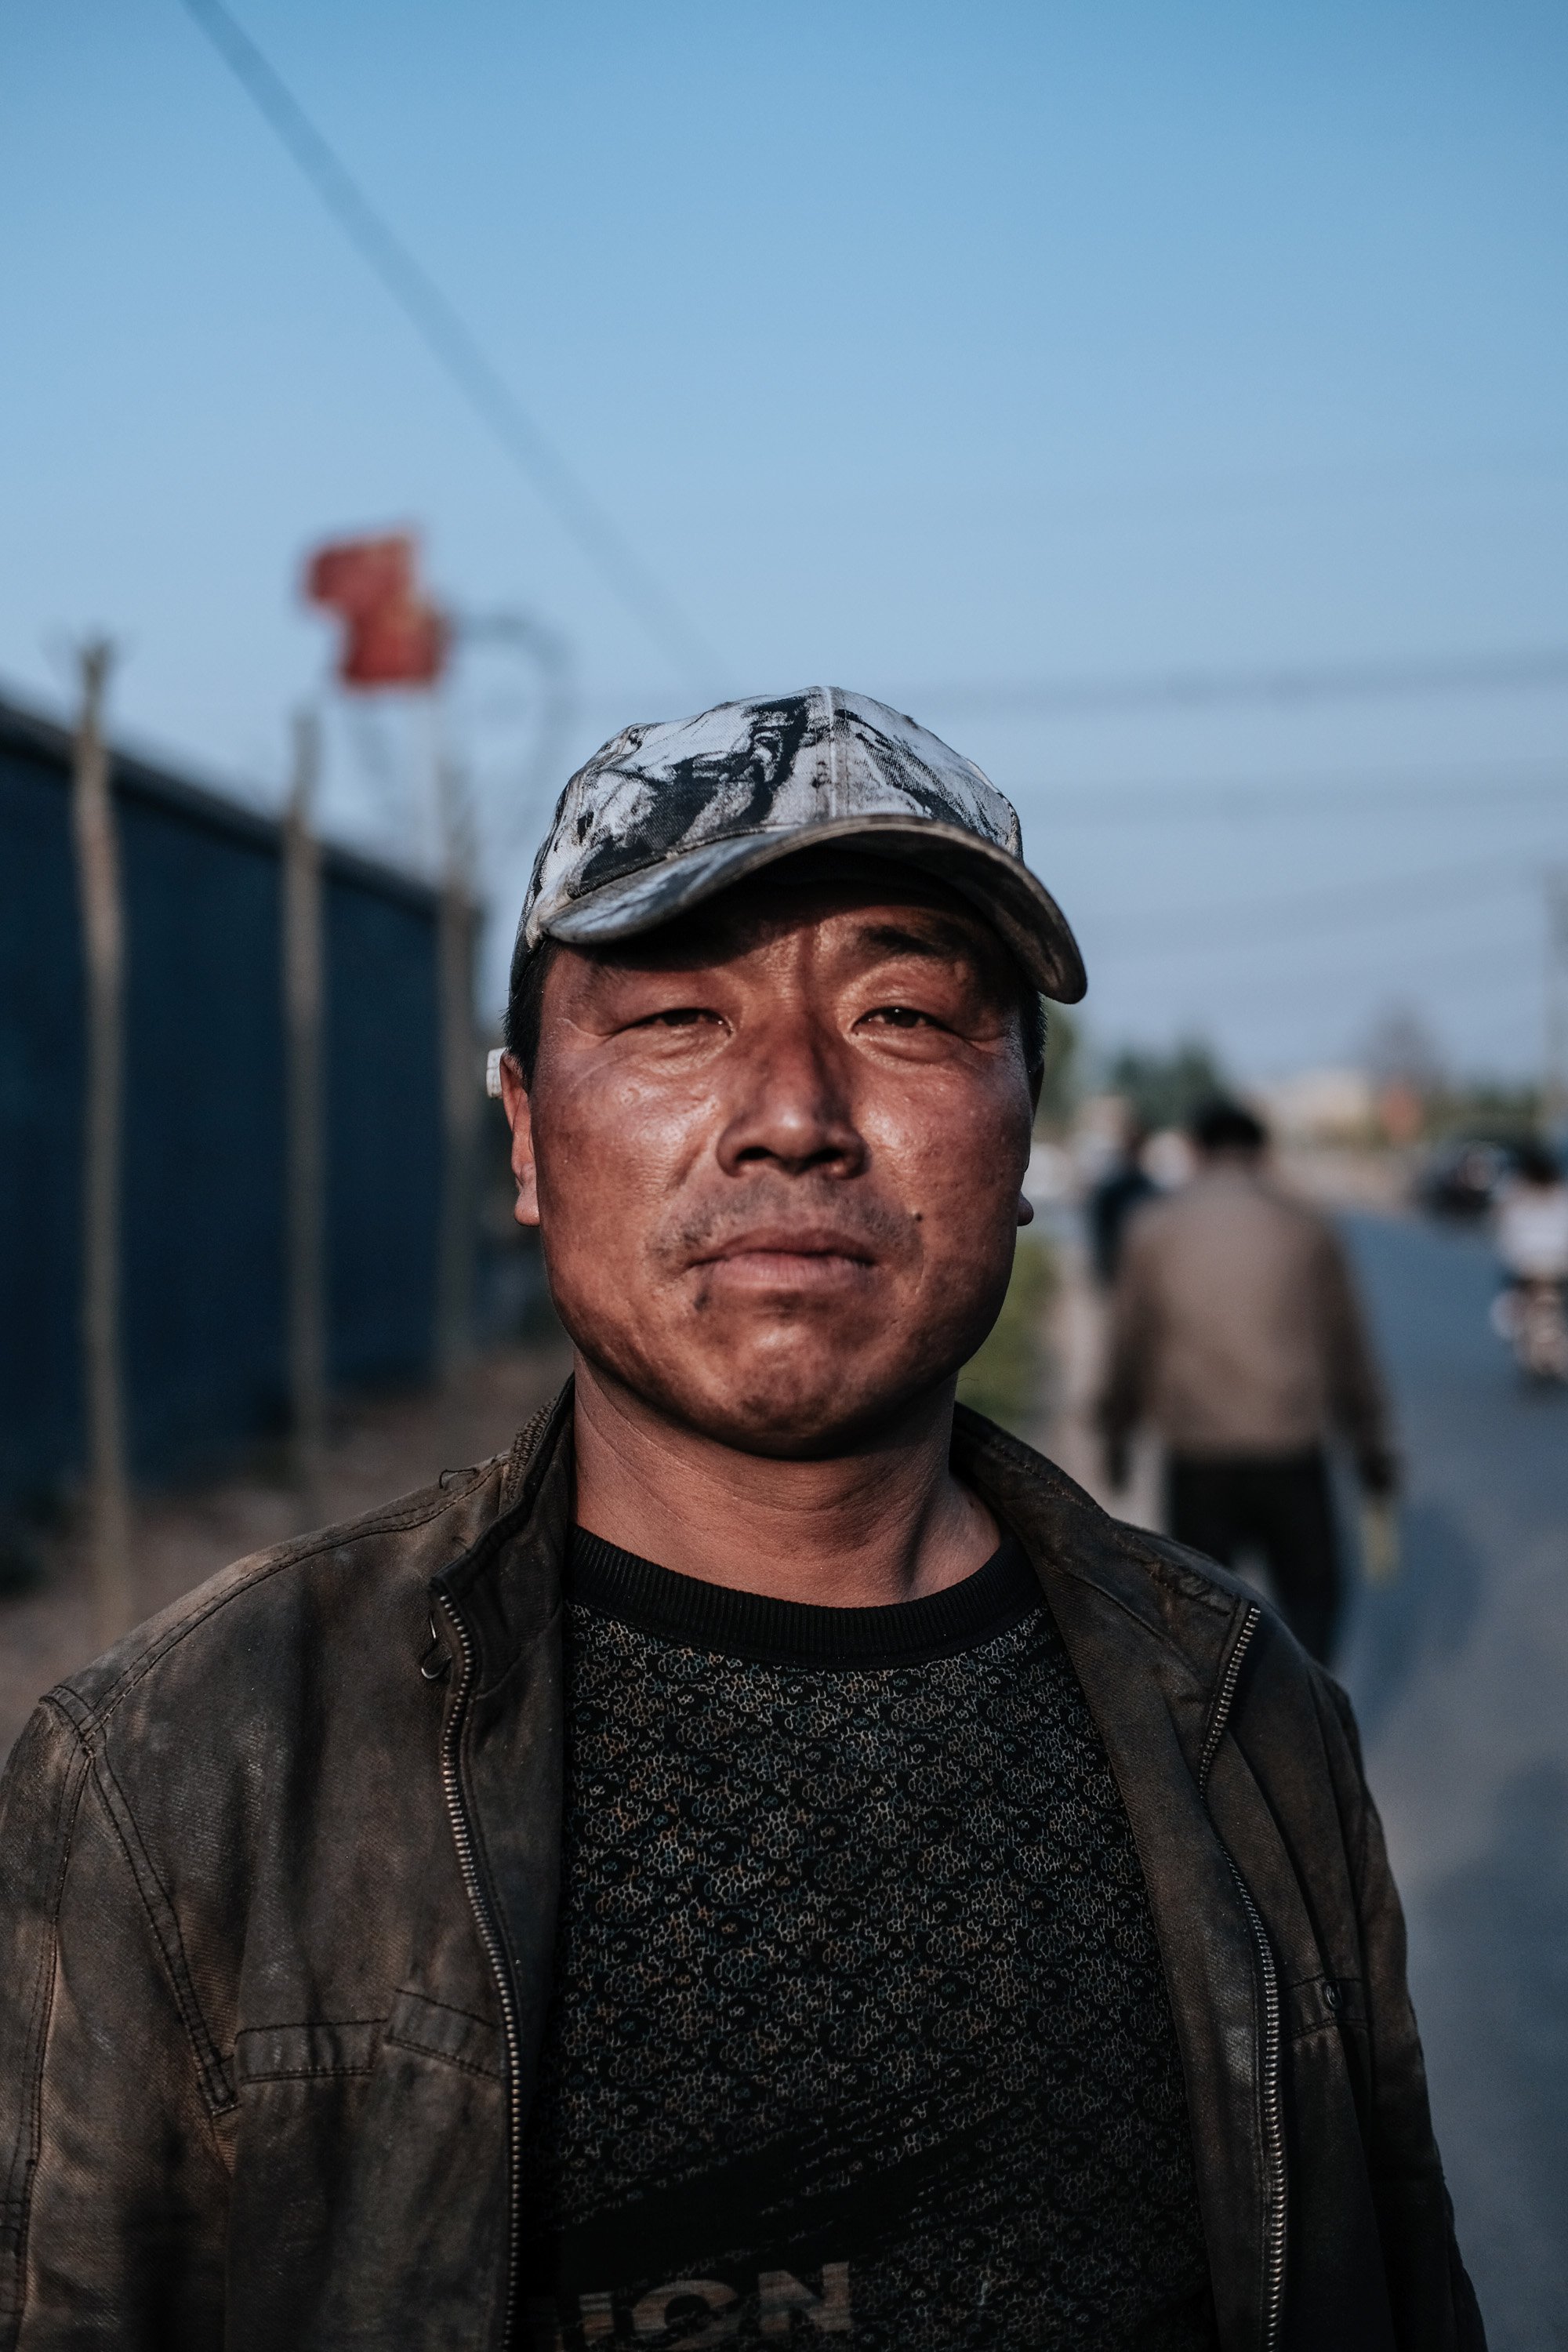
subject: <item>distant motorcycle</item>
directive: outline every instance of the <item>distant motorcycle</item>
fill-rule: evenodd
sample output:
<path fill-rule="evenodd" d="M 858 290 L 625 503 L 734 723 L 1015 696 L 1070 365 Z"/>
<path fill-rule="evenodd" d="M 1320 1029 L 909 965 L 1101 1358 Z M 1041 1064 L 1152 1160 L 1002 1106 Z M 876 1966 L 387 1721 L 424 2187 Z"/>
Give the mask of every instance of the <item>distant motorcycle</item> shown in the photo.
<path fill-rule="evenodd" d="M 1558 1279 L 1541 1276 L 1517 1280 L 1497 1297 L 1492 1308 L 1493 1327 L 1510 1342 L 1521 1371 L 1532 1381 L 1568 1383 L 1568 1316 L 1564 1313 L 1563 1285 Z"/>
<path fill-rule="evenodd" d="M 1512 1175 L 1500 1185 L 1495 1206 L 1495 1232 L 1499 1255 L 1509 1282 L 1492 1307 L 1494 1327 L 1511 1343 L 1520 1370 L 1531 1381 L 1568 1383 L 1568 1328 L 1564 1317 L 1564 1286 L 1568 1281 L 1568 1185 L 1557 1148 L 1543 1138 L 1530 1138 L 1514 1148 Z"/>

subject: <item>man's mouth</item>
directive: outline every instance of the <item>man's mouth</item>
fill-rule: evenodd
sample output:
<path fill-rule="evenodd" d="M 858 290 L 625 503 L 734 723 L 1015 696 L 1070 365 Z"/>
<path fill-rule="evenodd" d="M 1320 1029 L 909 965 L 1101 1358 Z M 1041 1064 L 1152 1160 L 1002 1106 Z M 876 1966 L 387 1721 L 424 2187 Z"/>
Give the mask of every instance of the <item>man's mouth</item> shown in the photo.
<path fill-rule="evenodd" d="M 877 1262 L 863 1236 L 829 1226 L 767 1226 L 743 1231 L 700 1252 L 692 1261 L 695 1269 L 723 1288 L 815 1290 L 828 1289 L 862 1279 Z"/>

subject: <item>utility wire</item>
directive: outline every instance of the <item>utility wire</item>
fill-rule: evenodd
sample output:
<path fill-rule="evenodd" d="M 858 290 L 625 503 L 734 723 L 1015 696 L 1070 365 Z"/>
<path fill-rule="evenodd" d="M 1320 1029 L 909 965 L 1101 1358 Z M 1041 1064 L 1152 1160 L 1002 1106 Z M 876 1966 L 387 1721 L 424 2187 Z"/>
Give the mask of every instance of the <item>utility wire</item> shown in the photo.
<path fill-rule="evenodd" d="M 1279 941 L 1370 924 L 1378 927 L 1453 907 L 1466 908 L 1481 897 L 1524 887 L 1536 878 L 1536 870 L 1516 856 L 1497 862 L 1477 861 L 1415 874 L 1387 876 L 1280 896 L 1193 907 L 1168 905 L 1136 918 L 1113 918 L 1100 952 L 1121 961 L 1146 955 L 1188 955 Z M 1093 940 L 1094 926 L 1081 925 Z"/>
<path fill-rule="evenodd" d="M 1315 820 L 1331 812 L 1369 817 L 1412 809 L 1466 812 L 1561 807 L 1568 803 L 1568 767 L 1542 762 L 1472 773 L 1294 777 L 1270 782 L 1176 781 L 1167 785 L 1151 782 L 1056 789 L 1046 785 L 1018 797 L 1033 830 L 1038 826 L 1108 824 L 1295 818 Z"/>
<path fill-rule="evenodd" d="M 616 596 L 686 676 L 709 686 L 725 667 L 645 566 L 618 528 L 539 428 L 484 350 L 464 318 L 374 205 L 251 37 L 218 0 L 180 0 L 183 6 L 216 48 L 336 220 L 452 381 Z"/>
<path fill-rule="evenodd" d="M 1436 982 L 1455 980 L 1456 958 L 1452 942 L 1440 942 L 1383 962 L 1346 961 L 1339 957 L 1314 966 L 1248 971 L 1244 980 L 1229 980 L 1216 994 L 1224 1012 L 1249 1016 L 1260 1009 L 1279 1008 L 1297 1013 L 1308 1008 L 1320 1016 L 1324 1005 L 1373 995 L 1387 1002 L 1422 998 Z M 1469 950 L 1474 968 L 1463 977 L 1463 1000 L 1467 1006 L 1504 996 L 1517 1003 L 1521 995 L 1538 996 L 1542 956 L 1538 942 L 1519 941 L 1494 950 Z M 1167 992 L 1176 990 L 1181 982 L 1167 978 L 1163 984 Z M 1205 1015 L 1197 1014 L 1194 1024 L 1201 1027 Z M 1209 979 L 1205 995 L 1215 986 Z"/>
<path fill-rule="evenodd" d="M 974 716 L 1070 718 L 1243 704 L 1291 707 L 1323 700 L 1425 697 L 1568 687 L 1568 647 L 1547 647 L 1500 654 L 1236 670 L 1174 672 L 1157 675 L 967 684 L 925 683 L 912 697 L 896 698 L 900 709 L 911 705 Z"/>
<path fill-rule="evenodd" d="M 1142 712 L 1238 707 L 1290 708 L 1334 700 L 1419 699 L 1479 693 L 1568 688 L 1568 647 L 1547 646 L 1514 652 L 1384 661 L 1037 679 L 931 681 L 877 690 L 879 698 L 917 718 L 929 711 L 963 718 L 1031 719 L 1094 719 Z M 620 719 L 627 709 L 662 709 L 660 696 L 644 689 L 605 689 L 585 693 L 581 707 L 590 715 Z M 207 5 L 210 0 L 184 0 L 185 5 Z"/>

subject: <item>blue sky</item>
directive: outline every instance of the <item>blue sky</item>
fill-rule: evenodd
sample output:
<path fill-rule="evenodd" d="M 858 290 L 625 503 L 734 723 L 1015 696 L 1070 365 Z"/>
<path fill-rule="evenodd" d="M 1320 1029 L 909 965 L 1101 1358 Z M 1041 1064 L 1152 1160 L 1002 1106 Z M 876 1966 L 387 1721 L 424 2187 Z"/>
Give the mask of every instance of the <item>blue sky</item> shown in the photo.
<path fill-rule="evenodd" d="M 325 635 L 293 597 L 300 551 L 330 530 L 414 521 L 440 590 L 468 611 L 530 610 L 570 639 L 580 688 L 573 755 L 625 720 L 820 677 L 889 695 L 976 756 L 1020 806 L 1031 856 L 1081 929 L 1093 984 L 1087 1017 L 1102 1044 L 1203 1030 L 1247 1074 L 1345 1057 L 1390 1003 L 1418 1005 L 1456 1063 L 1528 1071 L 1541 1054 L 1542 868 L 1568 861 L 1568 690 L 1395 698 L 1051 718 L 1010 711 L 980 690 L 1011 682 L 1511 653 L 1568 643 L 1568 309 L 1563 299 L 1568 16 L 1533 5 L 988 5 L 579 0 L 569 9 L 489 0 L 236 0 L 236 12 L 713 652 L 678 667 L 626 613 L 452 389 L 176 0 L 56 0 L 0 16 L 0 288 L 8 357 L 0 377 L 0 677 L 37 699 L 58 699 L 60 646 L 91 623 L 126 641 L 115 702 L 121 727 L 263 798 L 279 788 L 289 708 L 321 686 Z M 329 821 L 412 856 L 410 730 L 335 719 Z M 451 720 L 479 771 L 489 889 L 514 900 L 530 813 L 508 807 L 521 736 L 493 715 L 506 683 L 498 667 L 461 688 Z M 1257 793 L 1246 817 L 1194 794 L 1226 781 Z"/>

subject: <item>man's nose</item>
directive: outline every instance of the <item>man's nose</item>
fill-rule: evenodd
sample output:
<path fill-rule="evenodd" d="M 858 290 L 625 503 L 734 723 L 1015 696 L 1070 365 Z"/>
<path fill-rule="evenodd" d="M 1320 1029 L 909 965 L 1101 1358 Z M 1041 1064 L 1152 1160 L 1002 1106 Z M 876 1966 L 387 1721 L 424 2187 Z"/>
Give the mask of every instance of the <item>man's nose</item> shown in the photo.
<path fill-rule="evenodd" d="M 769 1163 L 790 1174 L 813 1171 L 844 1176 L 857 1174 L 866 1163 L 866 1146 L 855 1119 L 847 1069 L 837 1039 L 818 1025 L 799 1020 L 780 1023 L 757 1036 L 750 1053 L 735 1056 L 736 1100 L 719 1140 L 718 1156 L 725 1173 L 733 1175 L 756 1163 Z"/>

